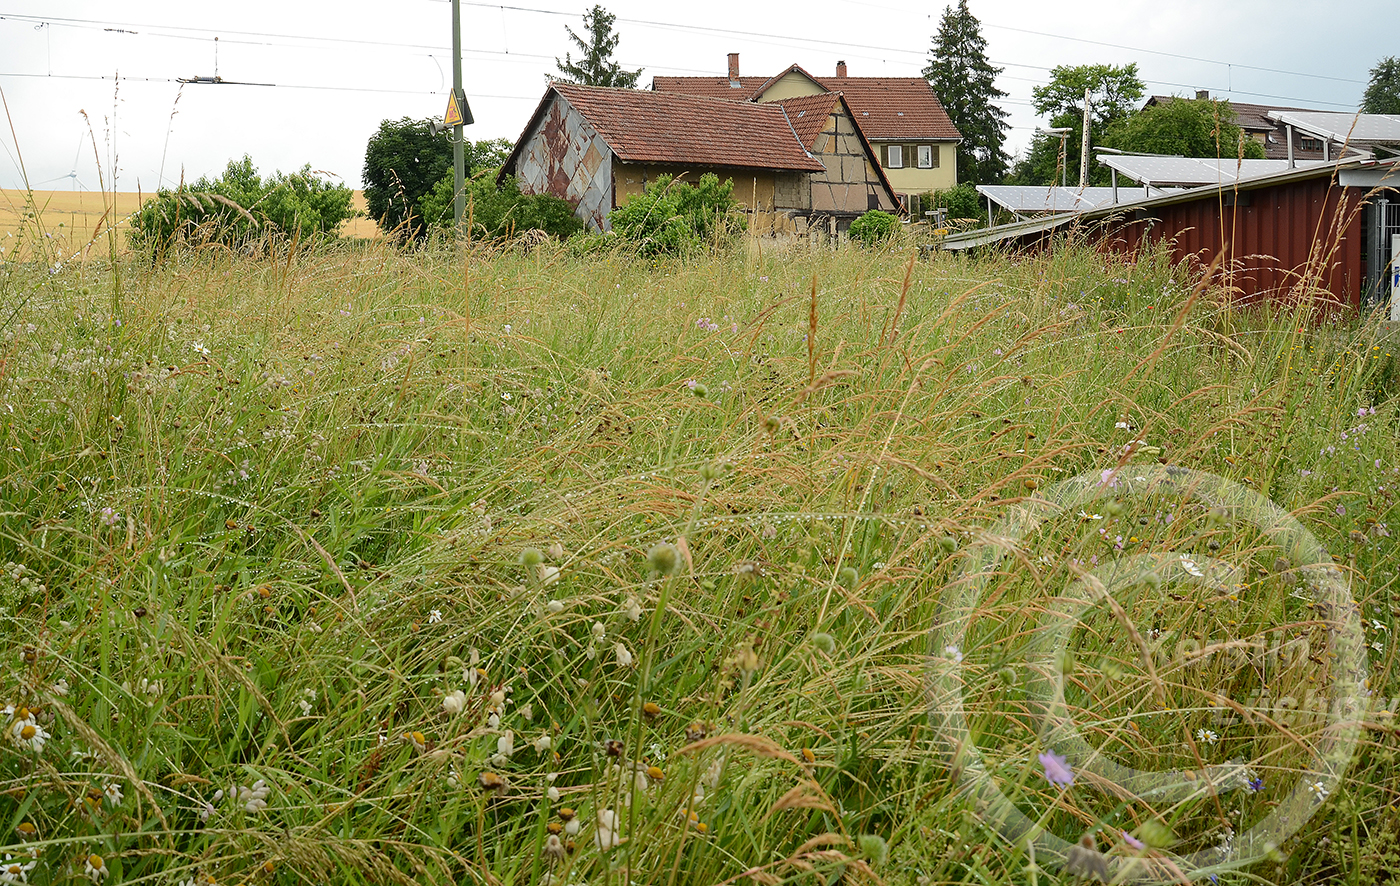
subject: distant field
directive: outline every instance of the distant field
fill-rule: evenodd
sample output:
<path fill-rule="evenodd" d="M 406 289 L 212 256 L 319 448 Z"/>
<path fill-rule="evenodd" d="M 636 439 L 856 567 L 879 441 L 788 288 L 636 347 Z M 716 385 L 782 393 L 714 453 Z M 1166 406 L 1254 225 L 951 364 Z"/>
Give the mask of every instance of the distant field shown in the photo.
<path fill-rule="evenodd" d="M 25 239 L 23 234 L 58 241 L 62 252 L 69 256 L 81 253 L 97 235 L 102 241 L 91 246 L 100 254 L 105 254 L 107 248 L 103 220 L 114 197 L 91 191 L 33 191 L 33 205 L 39 216 L 27 233 L 24 228 L 28 207 L 24 191 L 0 189 L 0 242 L 8 258 L 16 247 L 15 241 Z M 139 207 L 142 196 L 134 192 L 117 192 L 111 216 L 121 228 L 124 218 Z M 342 236 L 360 238 L 378 238 L 378 228 L 367 216 L 349 220 L 342 229 Z M 354 192 L 354 207 L 363 213 L 367 207 L 362 190 Z"/>

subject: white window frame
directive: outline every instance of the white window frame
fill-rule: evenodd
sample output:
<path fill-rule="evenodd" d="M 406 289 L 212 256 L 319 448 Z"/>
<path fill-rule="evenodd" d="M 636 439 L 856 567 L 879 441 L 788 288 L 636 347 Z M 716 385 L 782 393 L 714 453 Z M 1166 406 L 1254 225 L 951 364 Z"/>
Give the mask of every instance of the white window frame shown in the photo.
<path fill-rule="evenodd" d="M 886 168 L 903 168 L 903 145 L 893 144 L 887 146 L 886 151 L 887 161 Z"/>
<path fill-rule="evenodd" d="M 937 148 L 932 145 L 919 145 L 916 147 L 917 157 L 917 168 L 924 169 L 929 169 L 934 168 L 934 158 L 933 153 Z"/>

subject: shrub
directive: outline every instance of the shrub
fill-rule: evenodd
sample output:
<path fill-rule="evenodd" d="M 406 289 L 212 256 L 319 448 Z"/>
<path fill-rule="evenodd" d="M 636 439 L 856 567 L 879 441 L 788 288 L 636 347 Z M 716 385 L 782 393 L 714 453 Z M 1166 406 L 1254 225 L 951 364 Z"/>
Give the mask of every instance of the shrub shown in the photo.
<path fill-rule="evenodd" d="M 308 164 L 296 173 L 285 175 L 279 172 L 265 179 L 259 176 L 250 158 L 246 155 L 240 160 L 230 161 L 223 175 L 216 179 L 201 178 L 192 185 L 157 192 L 156 196 L 144 203 L 133 219 L 128 239 L 133 249 L 156 256 L 176 245 L 216 243 L 235 249 L 255 247 L 260 251 L 279 236 L 305 241 L 315 237 L 334 238 L 341 223 L 354 215 L 351 189 L 316 177 Z"/>
<path fill-rule="evenodd" d="M 948 221 L 963 220 L 974 220 L 979 224 L 985 223 L 986 219 L 977 190 L 973 184 L 963 183 L 952 188 L 936 191 L 932 196 L 931 206 L 946 210 L 945 216 Z"/>
<path fill-rule="evenodd" d="M 635 246 L 642 255 L 689 253 L 731 240 L 745 229 L 746 222 L 737 203 L 732 197 L 733 183 L 731 179 L 721 183 L 714 173 L 705 173 L 696 185 L 674 181 L 670 175 L 660 176 L 643 194 L 634 196 L 609 214 L 612 229 L 619 237 Z"/>
<path fill-rule="evenodd" d="M 522 194 L 514 176 L 507 176 L 497 185 L 495 169 L 474 177 L 465 184 L 472 239 L 505 239 L 530 230 L 541 230 L 561 240 L 583 231 L 583 222 L 575 215 L 573 206 L 566 201 L 548 194 Z M 432 229 L 449 232 L 453 222 L 453 182 L 450 174 L 441 180 L 423 201 L 424 217 Z"/>
<path fill-rule="evenodd" d="M 872 246 L 888 240 L 900 229 L 901 223 L 897 216 L 880 210 L 870 210 L 854 220 L 850 225 L 849 234 L 852 239 L 865 245 Z"/>

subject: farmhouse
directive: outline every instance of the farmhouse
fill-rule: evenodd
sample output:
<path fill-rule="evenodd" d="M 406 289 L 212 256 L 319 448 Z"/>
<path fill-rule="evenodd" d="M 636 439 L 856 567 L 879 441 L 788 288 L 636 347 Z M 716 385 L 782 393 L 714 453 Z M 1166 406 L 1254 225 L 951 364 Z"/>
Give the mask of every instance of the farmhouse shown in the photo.
<path fill-rule="evenodd" d="M 591 87 L 552 82 L 502 169 L 501 175 L 515 175 L 524 193 L 550 193 L 576 205 L 576 214 L 593 230 L 608 230 L 607 214 L 664 174 L 692 182 L 709 172 L 734 183 L 734 196 L 749 212 L 751 230 L 766 233 L 804 234 L 819 228 L 833 232 L 869 209 L 897 210 L 898 199 L 845 100 L 835 93 L 764 104 L 636 90 Z"/>
<path fill-rule="evenodd" d="M 1245 298 L 1285 294 L 1304 280 L 1329 292 L 1338 302 L 1356 307 L 1387 307 L 1391 318 L 1400 321 L 1400 298 L 1396 297 L 1395 273 L 1400 255 L 1400 157 L 1382 160 L 1364 156 L 1287 167 L 1267 174 L 1168 191 L 1129 203 L 1112 203 L 1076 213 L 1043 216 L 947 237 L 942 248 L 958 250 L 995 243 L 1028 246 L 1042 242 L 1052 230 L 1072 225 L 1103 249 L 1128 254 L 1146 245 L 1166 242 L 1176 258 L 1204 267 L 1221 257 L 1221 281 Z"/>
<path fill-rule="evenodd" d="M 876 147 L 878 162 L 897 193 L 905 197 L 906 208 L 917 214 L 919 208 L 913 205 L 919 195 L 957 185 L 956 149 L 962 138 L 926 79 L 898 77 L 850 77 L 845 61 L 837 62 L 835 77 L 817 77 L 795 63 L 775 76 L 740 77 L 738 52 L 729 55 L 727 77 L 659 76 L 652 79 L 655 92 L 681 93 L 762 103 L 840 92 L 857 120 L 864 135 Z"/>

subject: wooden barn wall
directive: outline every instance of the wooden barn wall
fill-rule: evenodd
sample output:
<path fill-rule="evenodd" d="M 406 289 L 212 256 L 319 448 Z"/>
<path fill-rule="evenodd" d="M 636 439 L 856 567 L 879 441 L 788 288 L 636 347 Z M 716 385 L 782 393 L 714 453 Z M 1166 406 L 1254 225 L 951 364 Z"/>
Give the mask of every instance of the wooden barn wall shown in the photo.
<path fill-rule="evenodd" d="M 1239 192 L 1239 205 L 1222 205 L 1236 196 L 1229 190 L 1190 202 L 1144 209 L 1150 218 L 1125 221 L 1114 226 L 1103 244 L 1116 251 L 1132 251 L 1145 242 L 1170 241 L 1175 258 L 1205 268 L 1223 251 L 1225 260 L 1218 278 L 1248 299 L 1267 294 L 1285 294 L 1304 279 L 1314 280 L 1340 301 L 1358 307 L 1363 280 L 1360 205 L 1364 196 L 1362 189 L 1333 186 L 1327 179 L 1317 178 Z"/>

